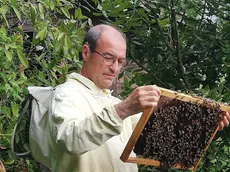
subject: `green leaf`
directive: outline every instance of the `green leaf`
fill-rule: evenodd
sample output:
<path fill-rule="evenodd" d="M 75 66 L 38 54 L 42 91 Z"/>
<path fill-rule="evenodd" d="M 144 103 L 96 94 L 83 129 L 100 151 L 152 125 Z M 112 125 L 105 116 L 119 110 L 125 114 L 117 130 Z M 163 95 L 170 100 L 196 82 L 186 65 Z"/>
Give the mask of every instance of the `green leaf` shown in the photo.
<path fill-rule="evenodd" d="M 89 17 L 88 19 L 88 23 L 90 27 L 93 27 L 92 21 Z"/>
<path fill-rule="evenodd" d="M 101 12 L 103 8 L 102 7 L 98 2 L 97 8 L 98 8 Z"/>
<path fill-rule="evenodd" d="M 51 71 L 51 75 L 57 80 L 57 76 L 56 76 L 55 72 Z"/>
<path fill-rule="evenodd" d="M 61 7 L 61 10 L 65 16 L 69 19 L 70 19 L 70 14 L 68 10 L 68 8 Z"/>
<path fill-rule="evenodd" d="M 18 116 L 19 112 L 19 105 L 15 103 L 12 103 L 11 106 L 12 112 L 14 116 Z"/>
<path fill-rule="evenodd" d="M 62 39 L 65 34 L 63 31 L 61 34 L 60 33 L 57 39 L 59 41 Z"/>
<path fill-rule="evenodd" d="M 78 7 L 76 11 L 75 9 L 75 14 L 74 15 L 76 19 L 79 19 L 82 15 L 81 9 L 79 8 Z"/>
<path fill-rule="evenodd" d="M 22 63 L 27 69 L 29 65 L 28 60 L 20 50 L 17 50 L 18 57 L 21 63 Z"/>
<path fill-rule="evenodd" d="M 16 83 L 16 84 L 20 85 L 26 82 L 26 79 L 24 77 L 20 77 L 19 79 L 15 81 Z"/>
<path fill-rule="evenodd" d="M 8 6 L 6 5 L 5 5 L 0 8 L 0 12 L 4 17 L 5 15 L 6 14 L 8 10 Z"/>
<path fill-rule="evenodd" d="M 68 50 L 70 48 L 71 44 L 71 43 L 68 36 L 66 35 L 65 34 L 64 45 Z"/>
<path fill-rule="evenodd" d="M 57 63 L 57 59 L 55 58 L 53 59 L 52 59 L 50 63 L 48 65 L 48 69 L 51 70 Z"/>
<path fill-rule="evenodd" d="M 15 160 L 13 159 L 8 159 L 8 160 L 4 162 L 4 164 L 11 165 L 13 164 Z"/>
<path fill-rule="evenodd" d="M 44 58 L 46 54 L 47 53 L 43 53 L 38 57 L 36 54 L 36 60 L 40 62 L 42 58 L 43 60 Z"/>
<path fill-rule="evenodd" d="M 54 48 L 55 52 L 58 52 L 63 45 L 63 42 L 62 44 L 63 41 L 58 41 L 54 44 Z"/>
<path fill-rule="evenodd" d="M 56 1 L 49 1 L 49 5 L 51 10 L 54 10 L 55 6 L 54 2 Z"/>
<path fill-rule="evenodd" d="M 15 43 L 10 43 L 12 44 L 8 44 L 9 47 L 14 49 L 18 48 L 17 44 L 16 46 Z"/>
<path fill-rule="evenodd" d="M 42 4 L 40 3 L 39 2 L 38 6 L 41 18 L 44 19 L 44 9 Z"/>
<path fill-rule="evenodd" d="M 122 11 L 129 6 L 130 1 L 124 1 L 124 3 L 120 4 L 119 5 L 117 9 L 116 7 L 116 10 L 121 11 Z"/>
<path fill-rule="evenodd" d="M 8 21 L 6 17 L 6 14 L 8 10 L 8 6 L 4 5 L 6 6 L 2 6 L 0 9 L 0 15 L 1 13 L 3 17 L 7 26 L 8 28 L 9 26 L 9 25 Z"/>
<path fill-rule="evenodd" d="M 79 16 L 79 20 L 88 19 L 88 17 L 83 15 L 80 17 Z"/>
<path fill-rule="evenodd" d="M 28 11 L 26 10 L 26 6 L 20 6 L 21 12 L 22 14 L 27 15 L 28 15 Z"/>
<path fill-rule="evenodd" d="M 32 23 L 35 24 L 36 17 L 37 11 L 36 13 L 36 8 L 32 3 L 31 5 L 30 11 L 31 19 Z"/>
<path fill-rule="evenodd" d="M 10 0 L 10 4 L 15 7 L 17 7 L 17 0 Z"/>
<path fill-rule="evenodd" d="M 6 106 L 2 106 L 1 109 L 1 114 L 8 116 L 10 116 L 11 112 L 11 108 Z M 11 91 L 12 88 L 7 84 L 5 86 L 6 92 Z"/>
<path fill-rule="evenodd" d="M 18 12 L 18 8 L 12 5 L 11 7 L 12 7 L 19 20 L 21 21 L 21 15 L 19 11 Z"/>
<path fill-rule="evenodd" d="M 39 39 L 42 40 L 45 38 L 45 37 L 47 29 L 46 25 L 36 36 L 35 39 L 41 38 Z"/>
<path fill-rule="evenodd" d="M 4 49 L 4 52 L 8 60 L 11 61 L 13 56 L 12 57 L 12 53 L 6 49 Z"/>
<path fill-rule="evenodd" d="M 75 15 L 74 13 L 75 18 L 79 20 L 86 19 L 89 17 L 82 15 L 82 13 L 81 8 L 77 8 L 79 9 L 75 10 Z"/>
<path fill-rule="evenodd" d="M 43 59 L 41 59 L 42 64 L 41 62 L 42 66 L 43 64 L 43 68 L 48 68 L 48 66 L 45 60 Z"/>
<path fill-rule="evenodd" d="M 227 54 L 230 54 L 230 45 L 226 45 L 223 49 L 222 47 L 222 51 Z"/>

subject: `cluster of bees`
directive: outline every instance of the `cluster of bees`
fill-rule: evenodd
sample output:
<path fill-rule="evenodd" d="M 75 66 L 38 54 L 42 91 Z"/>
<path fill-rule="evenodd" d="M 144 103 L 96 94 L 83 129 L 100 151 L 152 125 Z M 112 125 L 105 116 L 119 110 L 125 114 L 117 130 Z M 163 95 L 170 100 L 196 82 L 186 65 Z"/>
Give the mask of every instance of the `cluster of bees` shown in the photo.
<path fill-rule="evenodd" d="M 192 167 L 198 162 L 202 155 L 211 137 L 215 131 L 218 123 L 221 119 L 221 111 L 218 105 L 209 105 L 206 103 L 200 105 L 173 99 L 161 101 L 158 109 L 153 112 L 149 119 L 136 144 L 134 150 L 135 153 L 139 156 L 152 159 L 159 161 L 161 166 L 168 168 L 174 167 L 179 164 L 182 168 L 187 169 Z"/>

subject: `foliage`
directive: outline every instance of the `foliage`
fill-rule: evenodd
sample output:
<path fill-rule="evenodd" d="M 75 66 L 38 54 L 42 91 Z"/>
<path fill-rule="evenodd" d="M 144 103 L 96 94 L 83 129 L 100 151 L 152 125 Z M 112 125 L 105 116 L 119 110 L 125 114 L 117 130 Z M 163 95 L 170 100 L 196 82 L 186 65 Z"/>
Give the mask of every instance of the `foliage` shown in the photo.
<path fill-rule="evenodd" d="M 25 88 L 30 85 L 54 86 L 64 81 L 66 74 L 74 70 L 78 70 L 81 64 L 78 60 L 78 54 L 80 50 L 85 27 L 92 24 L 91 20 L 82 14 L 90 13 L 95 18 L 103 16 L 105 22 L 119 26 L 127 35 L 128 48 L 127 57 L 132 62 L 138 63 L 139 68 L 126 70 L 123 74 L 125 79 L 122 97 L 133 91 L 131 86 L 138 85 L 155 84 L 162 87 L 190 92 L 219 101 L 230 102 L 230 81 L 229 77 L 230 49 L 230 25 L 229 10 L 230 2 L 226 0 L 215 1 L 211 0 L 137 0 L 105 0 L 101 1 L 97 0 L 88 1 L 88 7 L 81 6 L 87 1 L 44 0 L 32 1 L 0 0 L 0 84 L 0 158 L 7 167 L 7 171 L 18 171 L 22 170 L 39 171 L 34 161 L 24 161 L 13 156 L 9 149 L 10 135 L 26 92 Z M 229 127 L 219 132 L 199 166 L 197 171 L 229 171 L 230 137 Z M 160 171 L 151 167 L 140 167 L 140 171 Z"/>
<path fill-rule="evenodd" d="M 81 9 L 73 3 L 62 0 L 52 1 L 48 0 L 30 1 L 2 0 L 0 3 L 0 21 L 1 25 L 0 30 L 0 111 L 0 159 L 6 166 L 6 171 L 40 171 L 35 162 L 14 157 L 10 150 L 10 139 L 11 133 L 18 116 L 21 107 L 20 106 L 26 95 L 26 87 L 31 85 L 44 86 L 54 86 L 64 81 L 66 74 L 73 70 L 78 71 L 81 64 L 78 59 L 78 54 L 81 48 L 82 38 L 84 34 L 86 26 L 91 25 L 91 20 L 82 14 Z"/>

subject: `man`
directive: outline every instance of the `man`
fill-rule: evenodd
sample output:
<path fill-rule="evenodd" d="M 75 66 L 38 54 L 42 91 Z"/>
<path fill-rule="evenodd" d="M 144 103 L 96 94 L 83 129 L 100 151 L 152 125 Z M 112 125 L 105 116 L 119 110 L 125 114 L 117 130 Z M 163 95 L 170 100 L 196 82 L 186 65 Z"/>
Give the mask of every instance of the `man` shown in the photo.
<path fill-rule="evenodd" d="M 111 96 L 111 92 L 108 90 L 119 73 L 120 69 L 126 64 L 126 41 L 124 36 L 119 30 L 107 25 L 97 25 L 89 30 L 85 38 L 82 49 L 83 66 L 80 74 L 72 73 L 64 84 L 57 87 L 51 104 L 50 119 L 49 118 L 51 153 L 51 165 L 52 171 L 59 172 L 71 172 L 75 171 L 80 172 L 138 172 L 136 164 L 123 163 L 120 159 L 120 157 L 140 115 L 135 115 L 147 108 L 156 107 L 160 96 L 160 89 L 156 86 L 144 86 L 137 88 L 123 101 Z M 227 119 L 222 122 L 223 126 L 227 125 Z"/>
<path fill-rule="evenodd" d="M 80 74 L 73 73 L 68 77 L 67 82 L 57 87 L 52 103 L 51 116 L 49 121 L 51 137 L 50 139 L 52 152 L 51 162 L 52 166 L 52 171 L 69 172 L 75 171 L 84 172 L 133 172 L 138 171 L 136 164 L 123 163 L 119 158 L 128 140 L 140 115 L 134 115 L 146 109 L 157 106 L 160 95 L 160 90 L 155 86 L 144 86 L 136 89 L 122 102 L 118 99 L 112 96 L 110 91 L 108 90 L 119 73 L 120 69 L 126 64 L 126 44 L 125 37 L 116 29 L 110 26 L 104 25 L 99 25 L 94 27 L 87 33 L 82 49 L 83 66 Z"/>

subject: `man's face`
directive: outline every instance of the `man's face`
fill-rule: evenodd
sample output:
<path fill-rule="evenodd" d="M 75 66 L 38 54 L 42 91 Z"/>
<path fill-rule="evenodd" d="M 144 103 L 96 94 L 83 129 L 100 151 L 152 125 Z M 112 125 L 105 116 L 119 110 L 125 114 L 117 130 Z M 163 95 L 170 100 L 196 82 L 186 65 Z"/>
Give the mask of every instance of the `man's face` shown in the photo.
<path fill-rule="evenodd" d="M 95 83 L 99 88 L 104 89 L 109 88 L 119 73 L 121 68 L 121 65 L 119 65 L 119 61 L 120 63 L 126 55 L 126 44 L 124 39 L 120 33 L 115 30 L 111 29 L 102 32 L 101 37 L 97 42 L 97 46 L 95 50 L 97 52 L 91 52 L 89 57 L 86 63 L 86 71 L 87 77 Z M 109 63 L 104 57 L 112 58 L 114 59 L 112 64 Z"/>

